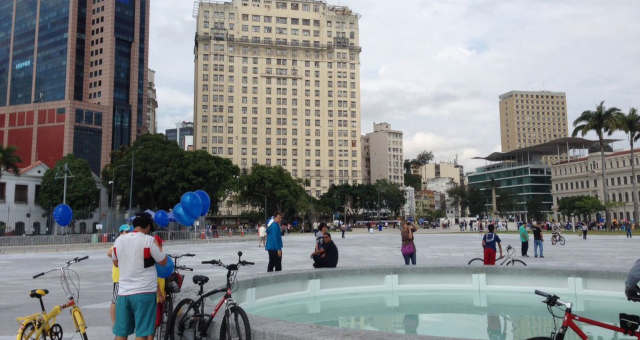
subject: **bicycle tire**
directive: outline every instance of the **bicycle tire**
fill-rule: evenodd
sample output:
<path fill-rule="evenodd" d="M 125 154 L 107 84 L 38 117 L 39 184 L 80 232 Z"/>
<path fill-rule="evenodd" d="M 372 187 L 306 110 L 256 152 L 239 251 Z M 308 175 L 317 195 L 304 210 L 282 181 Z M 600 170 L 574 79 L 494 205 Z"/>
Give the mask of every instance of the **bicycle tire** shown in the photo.
<path fill-rule="evenodd" d="M 559 240 L 560 245 L 564 246 L 566 243 L 566 239 L 564 237 L 560 237 Z"/>
<path fill-rule="evenodd" d="M 169 340 L 168 325 L 169 318 L 173 311 L 173 307 L 172 298 L 170 294 L 166 295 L 161 315 L 162 319 L 156 331 L 154 338 L 158 340 Z"/>
<path fill-rule="evenodd" d="M 528 265 L 523 261 L 518 259 L 512 259 L 508 264 L 507 262 L 508 267 L 509 265 L 512 266 L 516 266 L 517 263 L 526 266 Z"/>
<path fill-rule="evenodd" d="M 20 340 L 38 340 L 42 337 L 41 336 L 37 337 L 33 337 L 33 336 L 36 331 L 36 330 L 35 326 L 33 322 L 27 322 L 29 323 L 23 325 L 19 331 L 17 335 L 17 339 Z"/>
<path fill-rule="evenodd" d="M 474 258 L 469 261 L 468 260 L 468 265 L 484 265 L 484 259 L 482 258 Z"/>
<path fill-rule="evenodd" d="M 555 245 L 556 243 L 556 238 L 554 237 L 552 237 L 551 240 L 552 245 Z"/>
<path fill-rule="evenodd" d="M 225 314 L 221 324 L 220 331 L 219 339 L 222 340 L 251 340 L 251 330 L 247 314 L 239 305 L 234 305 L 229 308 L 229 312 Z M 227 324 L 233 324 L 233 327 L 229 327 L 230 332 L 227 332 Z M 238 324 L 239 318 L 242 321 L 243 327 Z M 244 332 L 244 338 L 242 335 Z M 230 337 L 227 335 L 231 335 Z"/>
<path fill-rule="evenodd" d="M 183 339 L 185 334 L 188 330 L 184 323 L 189 321 L 187 316 L 186 316 L 190 308 L 194 301 L 189 298 L 185 298 L 179 302 L 171 314 L 168 321 L 167 333 L 169 336 L 169 340 L 178 340 Z M 195 332 L 196 328 L 193 328 L 194 337 L 195 339 Z"/>
<path fill-rule="evenodd" d="M 86 332 L 83 332 L 82 331 L 81 336 L 83 340 L 88 340 L 88 336 L 87 336 Z"/>

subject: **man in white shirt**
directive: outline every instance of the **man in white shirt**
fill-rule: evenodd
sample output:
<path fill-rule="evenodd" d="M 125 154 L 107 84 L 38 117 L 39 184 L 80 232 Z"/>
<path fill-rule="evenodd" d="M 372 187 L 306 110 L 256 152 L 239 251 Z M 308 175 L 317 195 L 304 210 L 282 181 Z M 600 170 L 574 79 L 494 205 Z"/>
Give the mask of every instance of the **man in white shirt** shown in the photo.
<path fill-rule="evenodd" d="M 126 340 L 129 335 L 136 333 L 136 340 L 149 340 L 153 339 L 155 325 L 156 311 L 157 275 L 155 264 L 166 265 L 167 257 L 159 248 L 153 237 L 148 235 L 153 231 L 153 219 L 148 213 L 137 214 L 133 221 L 134 231 L 116 238 L 113 249 L 113 263 L 120 271 L 118 297 L 116 301 L 116 319 L 113 329 L 116 340 Z"/>

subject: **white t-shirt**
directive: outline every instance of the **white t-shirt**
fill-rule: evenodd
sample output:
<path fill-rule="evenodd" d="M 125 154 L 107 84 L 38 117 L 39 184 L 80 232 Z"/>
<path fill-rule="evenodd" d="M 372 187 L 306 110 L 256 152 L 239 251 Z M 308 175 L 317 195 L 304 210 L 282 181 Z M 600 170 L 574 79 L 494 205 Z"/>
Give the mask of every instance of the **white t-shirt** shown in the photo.
<path fill-rule="evenodd" d="M 266 227 L 265 229 L 264 225 L 261 225 L 258 229 L 259 238 L 260 237 L 265 237 L 266 235 Z"/>
<path fill-rule="evenodd" d="M 118 261 L 118 265 L 120 274 L 119 279 L 119 289 L 118 294 L 122 296 L 145 293 L 156 293 L 157 289 L 157 274 L 155 266 L 155 262 L 162 262 L 167 256 L 160 250 L 153 237 L 139 232 L 133 232 L 118 237 L 114 243 L 113 254 L 113 259 Z"/>

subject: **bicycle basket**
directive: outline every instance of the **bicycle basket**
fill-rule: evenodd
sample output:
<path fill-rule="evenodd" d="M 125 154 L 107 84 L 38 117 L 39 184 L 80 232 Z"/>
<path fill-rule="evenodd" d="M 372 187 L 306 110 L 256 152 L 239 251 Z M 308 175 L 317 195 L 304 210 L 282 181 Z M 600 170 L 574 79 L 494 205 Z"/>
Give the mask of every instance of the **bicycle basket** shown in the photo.
<path fill-rule="evenodd" d="M 635 315 L 620 313 L 619 315 L 620 323 L 620 327 L 630 334 L 632 334 L 637 330 L 640 325 L 640 317 L 636 315 Z"/>
<path fill-rule="evenodd" d="M 75 271 L 71 269 L 65 268 L 60 271 L 60 282 L 62 289 L 68 297 L 73 297 L 76 302 L 80 301 L 79 300 L 80 282 L 79 274 Z"/>
<path fill-rule="evenodd" d="M 166 279 L 166 288 L 167 292 L 172 293 L 179 293 L 181 290 L 182 285 L 184 277 L 184 276 L 178 273 L 174 272 Z"/>

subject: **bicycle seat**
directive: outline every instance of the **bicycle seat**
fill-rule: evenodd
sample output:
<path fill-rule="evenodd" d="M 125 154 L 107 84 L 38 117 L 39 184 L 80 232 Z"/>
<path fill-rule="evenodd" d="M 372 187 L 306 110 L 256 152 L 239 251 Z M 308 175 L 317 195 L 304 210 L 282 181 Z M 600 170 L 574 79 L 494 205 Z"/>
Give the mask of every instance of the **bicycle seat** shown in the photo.
<path fill-rule="evenodd" d="M 209 281 L 209 278 L 206 276 L 198 275 L 194 275 L 192 281 L 193 279 L 193 283 L 201 286 L 205 284 Z"/>
<path fill-rule="evenodd" d="M 48 294 L 49 291 L 45 289 L 33 289 L 35 290 L 31 290 L 29 296 L 32 298 L 39 298 L 44 296 Z"/>

